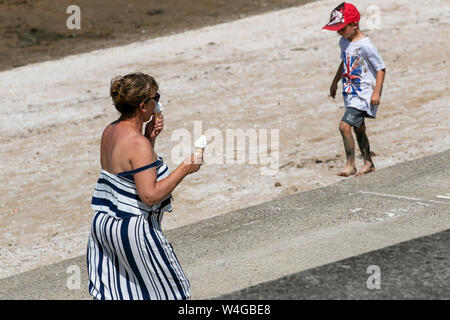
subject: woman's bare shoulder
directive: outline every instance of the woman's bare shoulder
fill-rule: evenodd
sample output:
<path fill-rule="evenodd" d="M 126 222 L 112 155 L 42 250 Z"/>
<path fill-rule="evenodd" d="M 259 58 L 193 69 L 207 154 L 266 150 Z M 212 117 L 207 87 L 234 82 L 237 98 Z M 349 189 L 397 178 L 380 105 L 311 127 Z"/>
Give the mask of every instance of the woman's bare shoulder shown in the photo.
<path fill-rule="evenodd" d="M 157 160 L 157 156 L 153 149 L 153 148 L 150 142 L 145 136 L 141 135 L 136 135 L 129 138 L 128 147 L 131 163 L 133 168 L 138 168 L 149 164 Z"/>
<path fill-rule="evenodd" d="M 142 161 L 147 162 L 153 160 L 153 150 L 149 140 L 144 136 L 138 132 L 126 126 L 122 126 L 112 123 L 104 129 L 101 140 L 101 162 L 104 169 L 112 173 L 117 172 L 129 171 L 131 166 L 131 170 Z"/>
<path fill-rule="evenodd" d="M 111 134 L 116 126 L 117 122 L 115 121 L 105 127 L 102 133 L 102 140 L 105 139 L 109 139 Z"/>
<path fill-rule="evenodd" d="M 151 143 L 150 142 L 146 137 L 141 134 L 135 133 L 137 134 L 132 134 L 128 136 L 128 143 L 134 150 L 134 148 L 143 149 L 145 149 L 141 151 L 147 151 L 151 149 L 152 149 Z"/>

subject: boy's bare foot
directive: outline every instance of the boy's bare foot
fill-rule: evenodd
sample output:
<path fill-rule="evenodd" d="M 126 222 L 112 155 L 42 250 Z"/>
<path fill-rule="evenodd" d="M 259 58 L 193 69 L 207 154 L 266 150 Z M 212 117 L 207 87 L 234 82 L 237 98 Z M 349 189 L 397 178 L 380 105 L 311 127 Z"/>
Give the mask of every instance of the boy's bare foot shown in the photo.
<path fill-rule="evenodd" d="M 369 172 L 375 171 L 375 168 L 373 164 L 371 163 L 367 163 L 369 164 L 365 164 L 361 170 L 354 176 L 360 176 L 364 174 L 371 173 Z"/>
<path fill-rule="evenodd" d="M 341 172 L 337 174 L 339 176 L 348 177 L 355 174 L 356 172 L 356 168 L 351 166 L 346 166 Z"/>

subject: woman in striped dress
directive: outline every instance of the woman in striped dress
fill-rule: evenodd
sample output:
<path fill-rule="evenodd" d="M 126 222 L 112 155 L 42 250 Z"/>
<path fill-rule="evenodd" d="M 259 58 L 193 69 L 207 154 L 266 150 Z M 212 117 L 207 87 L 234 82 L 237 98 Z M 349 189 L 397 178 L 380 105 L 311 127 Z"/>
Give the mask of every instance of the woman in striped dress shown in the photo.
<path fill-rule="evenodd" d="M 111 82 L 110 93 L 116 108 L 120 113 L 120 118 L 107 126 L 103 133 L 101 141 L 101 173 L 94 190 L 91 206 L 94 212 L 87 251 L 87 262 L 90 294 L 96 299 L 131 299 L 189 299 L 191 295 L 189 282 L 182 269 L 171 245 L 162 233 L 161 224 L 164 211 L 171 211 L 171 193 L 185 176 L 199 170 L 201 161 L 194 154 L 187 158 L 171 173 L 161 157 L 154 151 L 155 141 L 164 126 L 163 115 L 149 121 L 159 100 L 158 85 L 153 77 L 140 73 L 136 73 L 114 78 Z M 143 136 L 142 131 L 144 122 L 148 122 Z"/>

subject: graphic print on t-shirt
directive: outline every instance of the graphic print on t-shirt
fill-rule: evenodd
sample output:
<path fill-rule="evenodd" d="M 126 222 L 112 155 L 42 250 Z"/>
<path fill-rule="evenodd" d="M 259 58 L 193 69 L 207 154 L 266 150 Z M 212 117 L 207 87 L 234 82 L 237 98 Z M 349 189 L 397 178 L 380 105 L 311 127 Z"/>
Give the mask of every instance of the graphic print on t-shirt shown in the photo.
<path fill-rule="evenodd" d="M 343 92 L 344 96 L 347 95 L 357 95 L 357 91 L 361 91 L 360 84 L 361 86 L 362 63 L 361 59 L 362 59 L 361 55 L 357 53 L 356 55 L 351 56 L 344 52 L 344 63 L 342 72 L 342 76 Z"/>

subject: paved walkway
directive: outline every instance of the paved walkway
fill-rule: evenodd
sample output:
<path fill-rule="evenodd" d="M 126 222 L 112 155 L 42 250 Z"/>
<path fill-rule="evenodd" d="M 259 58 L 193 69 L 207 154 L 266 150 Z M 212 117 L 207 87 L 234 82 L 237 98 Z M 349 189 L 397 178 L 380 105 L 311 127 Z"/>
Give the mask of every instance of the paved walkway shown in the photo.
<path fill-rule="evenodd" d="M 450 299 L 450 229 L 431 235 L 412 240 L 361 255 L 290 275 L 229 294 L 223 295 L 214 299 L 276 300 L 281 299 L 287 300 L 318 299 L 438 299 Z"/>
<path fill-rule="evenodd" d="M 338 184 L 297 194 L 236 211 L 166 232 L 192 285 L 193 299 L 207 299 L 234 292 L 232 297 L 242 297 L 245 292 L 253 294 L 250 287 L 260 284 L 262 289 L 267 281 L 278 280 L 280 297 L 307 298 L 390 298 L 419 296 L 441 297 L 448 296 L 448 291 L 431 290 L 422 281 L 429 281 L 432 287 L 441 280 L 448 280 L 448 260 L 441 260 L 443 242 L 448 246 L 448 233 L 442 233 L 431 240 L 436 246 L 436 251 L 430 252 L 424 261 L 436 254 L 436 263 L 415 268 L 407 255 L 397 255 L 395 264 L 378 259 L 374 262 L 357 257 L 363 254 L 410 240 L 441 232 L 450 228 L 450 150 L 431 156 L 400 164 L 357 178 L 350 178 Z M 0 299 L 90 299 L 87 288 L 85 256 L 76 258 L 0 280 Z M 335 276 L 326 273 L 328 267 L 332 273 L 343 268 L 348 276 L 354 273 L 361 277 L 356 283 L 360 291 L 350 294 L 355 283 L 351 282 L 348 290 L 337 290 L 339 283 L 334 285 L 335 295 L 324 294 L 326 290 L 306 291 L 301 286 L 309 281 L 319 286 Z M 368 263 L 380 266 L 382 290 L 378 294 L 371 295 L 366 293 L 365 281 L 370 275 L 366 274 Z M 294 277 L 299 285 L 297 293 L 290 291 L 283 295 L 284 276 Z M 405 273 L 392 273 L 388 268 L 395 265 L 398 271 L 413 272 L 405 292 L 400 282 L 405 280 Z M 68 280 L 76 278 L 76 270 L 80 270 L 81 289 L 67 289 Z M 413 254 L 418 255 L 425 253 L 427 242 L 423 242 L 424 249 Z M 398 288 L 401 292 L 393 290 L 384 290 L 385 287 Z M 250 291 L 235 292 L 246 288 Z M 325 270 L 316 274 L 314 270 Z M 357 260 L 344 260 L 353 257 Z M 276 299 L 271 292 L 270 298 Z"/>

